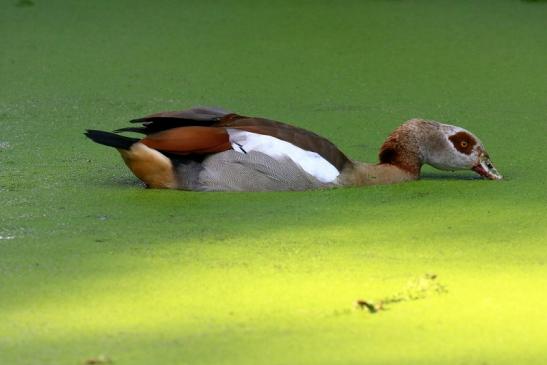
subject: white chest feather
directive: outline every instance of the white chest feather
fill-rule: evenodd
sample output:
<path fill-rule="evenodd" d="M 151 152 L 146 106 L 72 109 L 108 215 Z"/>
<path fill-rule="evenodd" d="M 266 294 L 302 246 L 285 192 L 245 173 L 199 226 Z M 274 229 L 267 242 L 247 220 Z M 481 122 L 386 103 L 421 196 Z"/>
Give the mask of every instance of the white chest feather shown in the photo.
<path fill-rule="evenodd" d="M 288 158 L 298 165 L 305 171 L 320 181 L 325 183 L 332 182 L 337 178 L 340 173 L 333 165 L 317 153 L 305 150 L 290 143 L 274 137 L 235 129 L 228 129 L 231 144 L 233 149 L 238 152 L 243 153 L 251 151 L 255 151 L 263 153 L 279 161 Z"/>

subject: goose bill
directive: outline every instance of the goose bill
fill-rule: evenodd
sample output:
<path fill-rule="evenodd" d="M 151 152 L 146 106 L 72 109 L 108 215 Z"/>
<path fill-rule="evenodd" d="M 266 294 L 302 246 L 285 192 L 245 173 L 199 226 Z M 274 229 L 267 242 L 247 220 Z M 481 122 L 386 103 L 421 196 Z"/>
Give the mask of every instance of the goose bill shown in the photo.
<path fill-rule="evenodd" d="M 492 180 L 498 180 L 503 178 L 503 177 L 496 169 L 489 159 L 485 157 L 482 157 L 478 164 L 473 167 L 472 170 L 482 176 Z"/>

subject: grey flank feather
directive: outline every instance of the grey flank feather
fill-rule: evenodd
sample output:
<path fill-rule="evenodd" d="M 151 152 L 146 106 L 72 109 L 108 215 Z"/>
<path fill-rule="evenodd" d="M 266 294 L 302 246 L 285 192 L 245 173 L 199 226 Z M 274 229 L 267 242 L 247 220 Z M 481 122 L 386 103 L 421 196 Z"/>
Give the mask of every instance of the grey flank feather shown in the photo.
<path fill-rule="evenodd" d="M 290 159 L 276 160 L 269 156 L 259 152 L 251 151 L 246 154 L 231 150 L 210 156 L 203 161 L 197 184 L 201 190 L 210 191 L 285 191 L 289 190 L 298 191 L 330 187 L 335 185 L 323 183 L 303 170 Z"/>

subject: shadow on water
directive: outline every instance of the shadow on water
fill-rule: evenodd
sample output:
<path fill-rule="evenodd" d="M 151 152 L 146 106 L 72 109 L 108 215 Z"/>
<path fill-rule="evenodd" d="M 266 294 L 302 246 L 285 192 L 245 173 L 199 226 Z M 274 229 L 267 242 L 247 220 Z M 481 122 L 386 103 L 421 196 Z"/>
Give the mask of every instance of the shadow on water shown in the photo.
<path fill-rule="evenodd" d="M 477 175 L 467 174 L 462 174 L 446 173 L 426 172 L 421 174 L 420 180 L 432 180 L 436 181 L 441 180 L 457 181 L 474 180 L 482 180 L 483 178 Z M 130 187 L 147 189 L 146 185 L 135 177 L 125 176 L 123 177 L 114 177 L 107 179 L 103 180 L 96 185 L 105 186 L 126 187 Z"/>
<path fill-rule="evenodd" d="M 455 181 L 462 180 L 482 180 L 483 178 L 477 175 L 467 175 L 448 173 L 439 173 L 425 172 L 427 173 L 422 173 L 420 179 L 423 180 L 457 180 Z"/>
<path fill-rule="evenodd" d="M 121 176 L 117 176 L 110 179 L 102 181 L 100 185 L 105 186 L 128 187 L 135 187 L 146 188 L 146 185 L 141 181 L 135 177 L 127 176 L 119 177 Z"/>

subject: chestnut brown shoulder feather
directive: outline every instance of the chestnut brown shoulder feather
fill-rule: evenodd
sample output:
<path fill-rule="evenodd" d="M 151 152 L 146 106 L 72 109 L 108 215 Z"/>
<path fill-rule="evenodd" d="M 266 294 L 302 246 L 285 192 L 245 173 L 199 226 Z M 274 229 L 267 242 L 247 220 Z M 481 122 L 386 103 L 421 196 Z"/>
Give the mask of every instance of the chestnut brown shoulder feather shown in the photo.
<path fill-rule="evenodd" d="M 149 135 L 141 140 L 140 142 L 151 148 L 164 152 L 172 154 L 181 155 L 207 154 L 221 152 L 231 149 L 231 145 L 227 131 L 223 128 L 195 126 L 189 127 L 179 127 L 166 130 Z"/>

